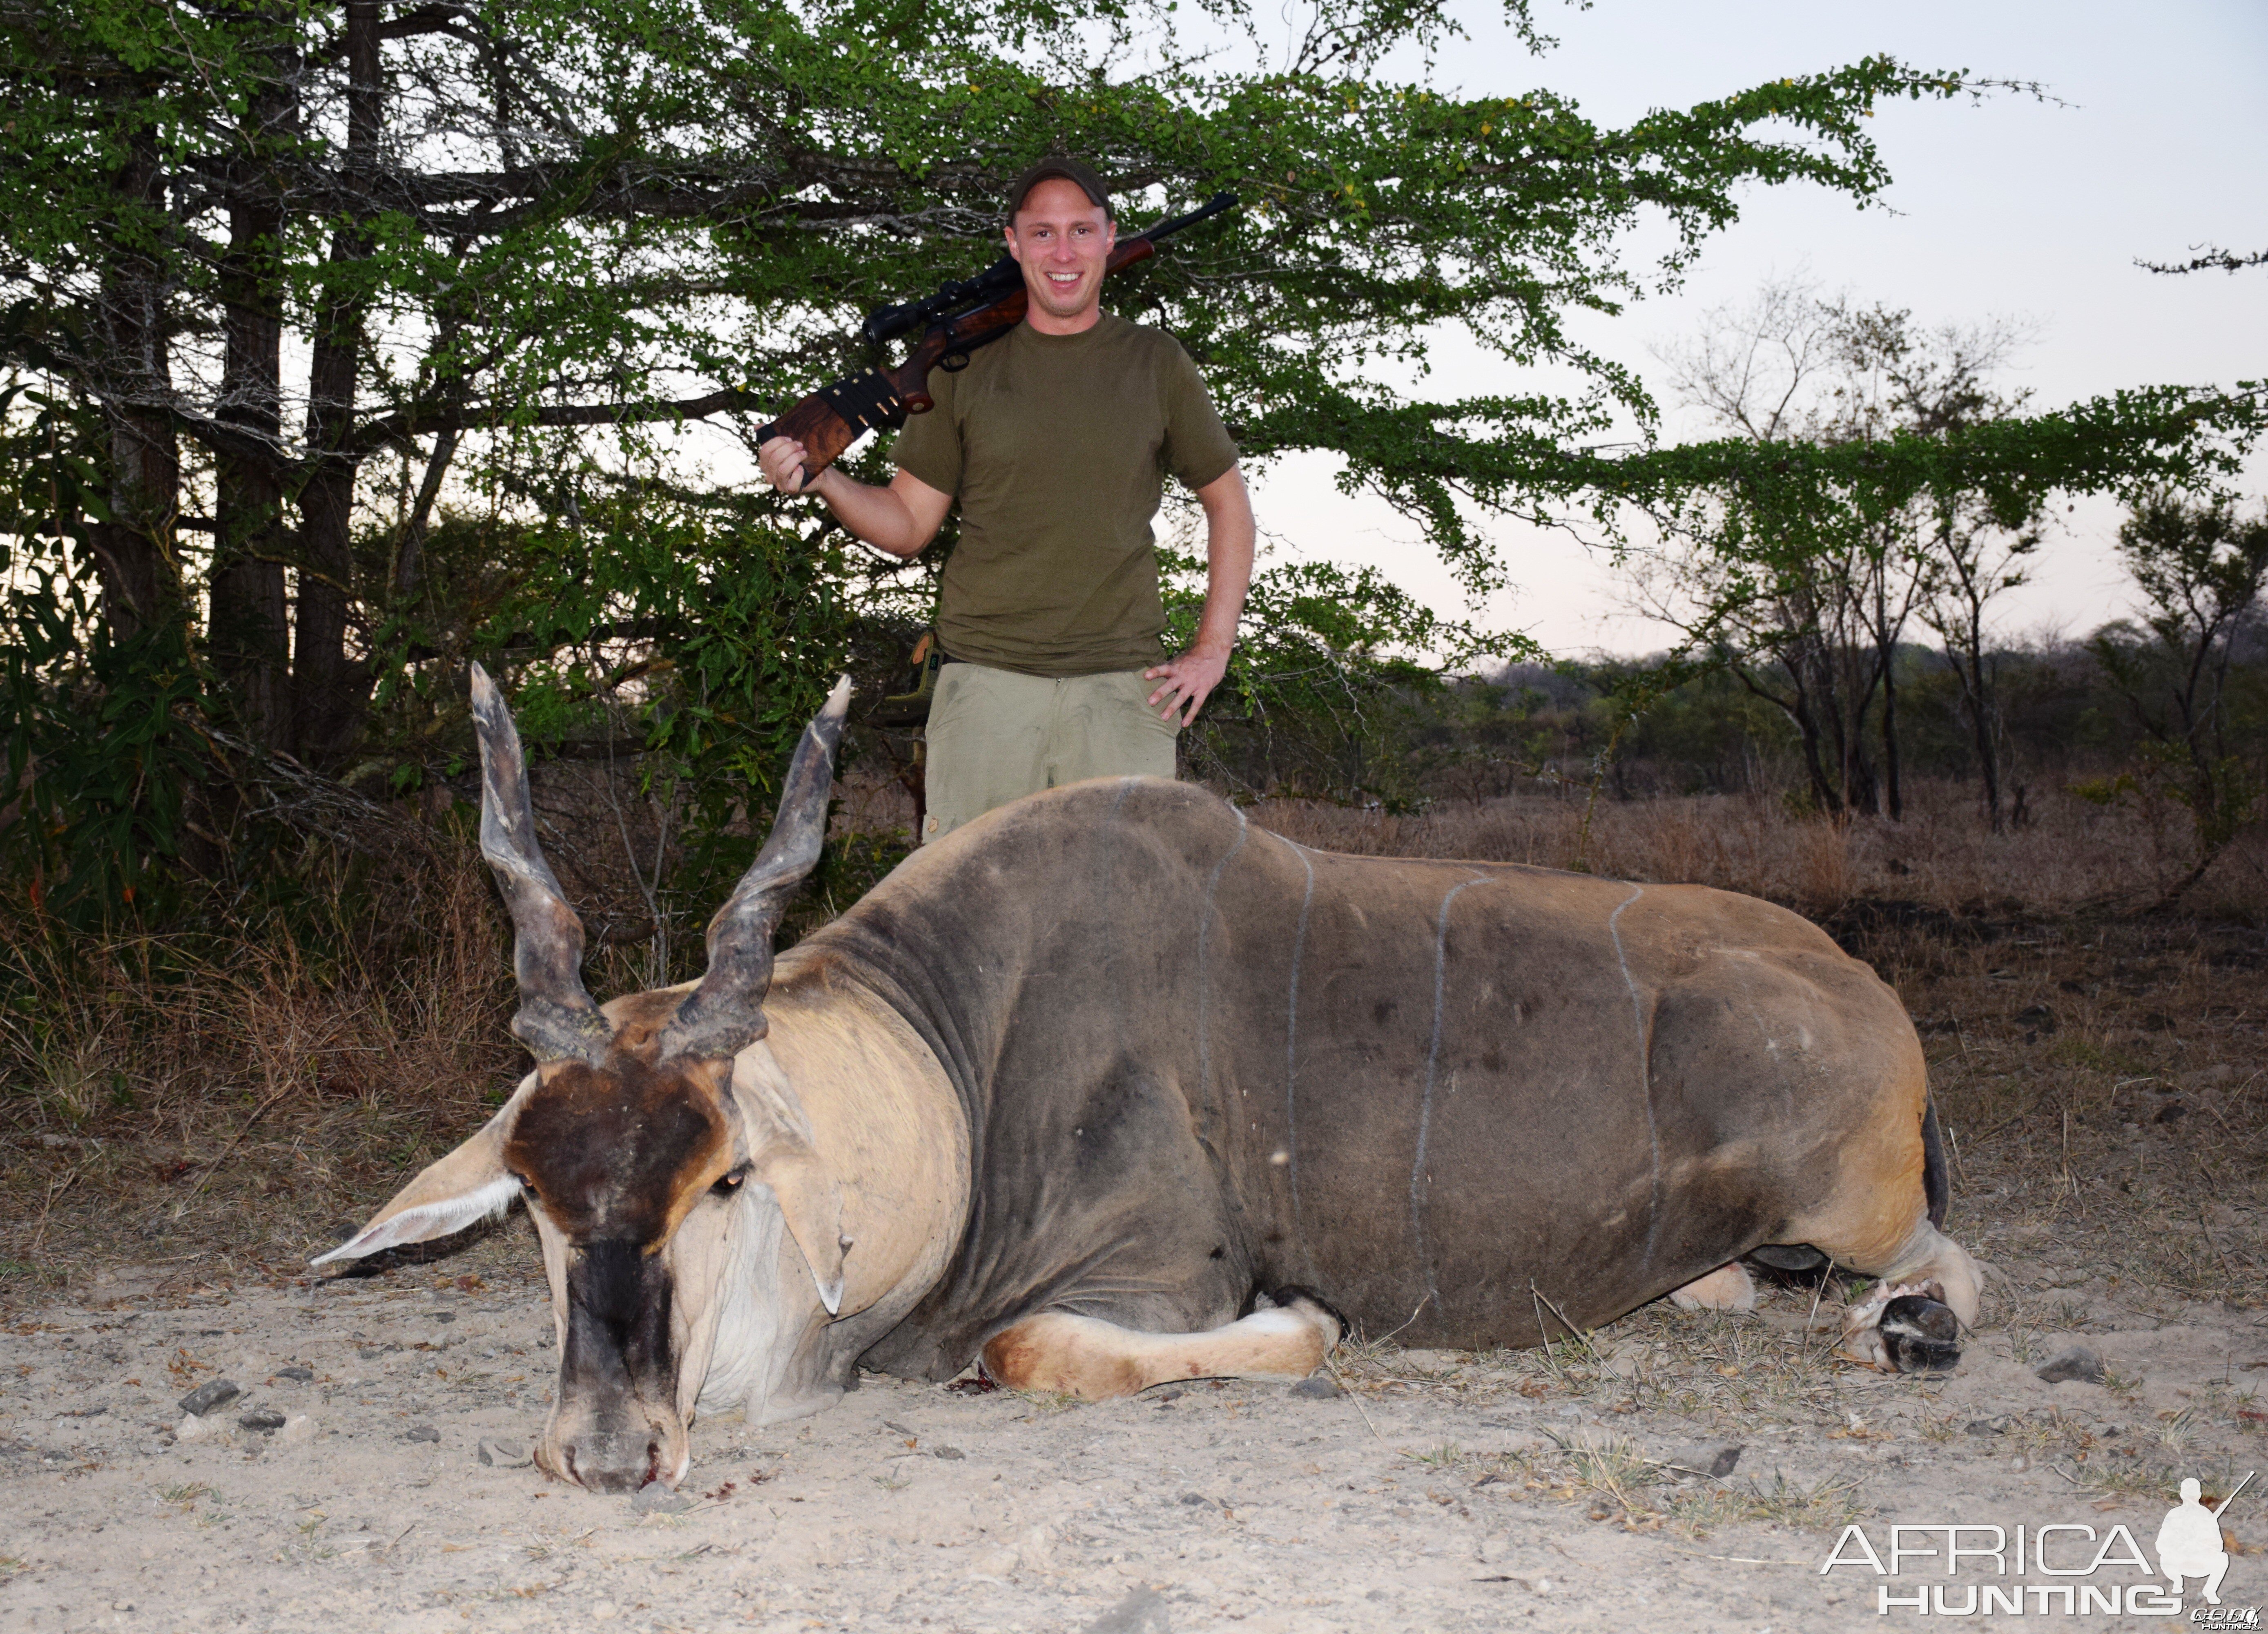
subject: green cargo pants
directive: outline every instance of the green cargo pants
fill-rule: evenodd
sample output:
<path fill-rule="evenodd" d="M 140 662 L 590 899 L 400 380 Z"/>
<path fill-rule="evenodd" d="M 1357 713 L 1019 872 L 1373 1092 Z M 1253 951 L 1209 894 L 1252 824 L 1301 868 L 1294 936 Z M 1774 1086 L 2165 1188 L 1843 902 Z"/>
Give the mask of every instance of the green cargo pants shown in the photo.
<path fill-rule="evenodd" d="M 1154 686 L 1136 671 L 1052 679 L 954 661 L 939 672 L 925 730 L 926 815 L 920 840 L 925 844 L 1001 805 L 1031 793 L 1092 777 L 1116 775 L 1174 776 L 1177 727 L 1145 703 Z"/>

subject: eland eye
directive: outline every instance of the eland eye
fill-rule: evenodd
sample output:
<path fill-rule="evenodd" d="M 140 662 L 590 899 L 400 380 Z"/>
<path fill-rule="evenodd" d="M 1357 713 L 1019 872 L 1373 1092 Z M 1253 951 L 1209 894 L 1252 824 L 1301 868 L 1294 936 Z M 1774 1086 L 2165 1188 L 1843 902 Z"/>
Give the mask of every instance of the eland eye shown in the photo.
<path fill-rule="evenodd" d="M 740 1189 L 747 1177 L 746 1168 L 736 1168 L 716 1181 L 711 1189 L 712 1194 L 720 1196 L 730 1196 Z"/>

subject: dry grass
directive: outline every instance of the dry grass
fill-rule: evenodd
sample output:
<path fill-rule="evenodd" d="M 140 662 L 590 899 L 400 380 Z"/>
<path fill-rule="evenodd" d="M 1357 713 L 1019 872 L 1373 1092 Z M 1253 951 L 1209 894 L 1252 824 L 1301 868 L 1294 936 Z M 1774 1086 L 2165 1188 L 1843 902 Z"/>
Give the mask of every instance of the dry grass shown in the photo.
<path fill-rule="evenodd" d="M 393 905 L 413 919 L 342 938 L 320 956 L 303 929 L 234 943 L 208 935 L 75 937 L 19 916 L 0 929 L 0 960 L 13 1001 L 0 1010 L 0 1082 L 9 1159 L 1 1175 L 0 1279 L 52 1281 L 100 1258 L 146 1262 L 223 1255 L 222 1270 L 300 1258 L 365 1211 L 372 1191 L 434 1156 L 480 1120 L 518 1070 L 519 1051 L 506 1034 L 510 977 L 489 885 L 468 865 L 444 867 Z M 416 956 L 404 957 L 385 941 L 412 943 Z"/>
<path fill-rule="evenodd" d="M 1728 1525 L 1753 1523 L 1814 1529 L 1838 1527 L 1865 1513 L 1856 1476 L 1828 1476 L 1806 1483 L 1776 1469 L 1769 1476 L 1713 1477 L 1646 1454 L 1634 1439 L 1616 1432 L 1579 1430 L 1549 1432 L 1543 1446 L 1494 1454 L 1470 1454 L 1455 1442 L 1403 1454 L 1425 1474 L 1458 1477 L 1476 1488 L 1499 1485 L 1524 1497 L 1554 1501 L 1584 1510 L 1592 1520 L 1613 1520 L 1629 1531 L 1670 1529 L 1696 1538 Z"/>
<path fill-rule="evenodd" d="M 1784 800 L 1765 795 L 1668 797 L 1627 802 L 1601 801 L 1593 818 L 1587 859 L 1592 872 L 1644 882 L 1697 883 L 1761 895 L 1814 915 L 1831 914 L 1860 897 L 1895 900 L 1940 911 L 2049 914 L 2144 908 L 2153 903 L 2191 866 L 2185 820 L 2178 810 L 2130 802 L 2103 808 L 2058 789 L 2043 791 L 2025 826 L 1995 837 L 1980 821 L 1973 790 L 1950 783 L 1920 782 L 1910 791 L 1905 821 L 1837 820 L 1792 814 Z M 1506 861 L 1561 868 L 1576 866 L 1586 803 L 1580 791 L 1440 803 L 1414 816 L 1303 801 L 1262 801 L 1250 813 L 1260 825 L 1315 848 L 1355 853 Z M 2199 918 L 2268 924 L 2268 838 L 2250 835 L 2220 858 L 2183 907 Z"/>

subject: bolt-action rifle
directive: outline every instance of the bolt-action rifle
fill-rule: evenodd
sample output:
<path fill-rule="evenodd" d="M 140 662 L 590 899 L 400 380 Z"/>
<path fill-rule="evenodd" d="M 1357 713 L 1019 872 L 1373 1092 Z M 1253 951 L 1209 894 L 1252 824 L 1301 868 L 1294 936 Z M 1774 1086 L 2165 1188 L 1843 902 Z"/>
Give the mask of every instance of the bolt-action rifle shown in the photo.
<path fill-rule="evenodd" d="M 776 421 L 759 429 L 759 442 L 784 435 L 799 441 L 806 451 L 805 482 L 832 463 L 868 430 L 899 428 L 909 414 L 926 413 L 935 406 L 926 386 L 932 368 L 955 372 L 967 366 L 974 350 L 1007 335 L 1027 315 L 1027 294 L 1019 263 L 1005 255 L 972 279 L 947 283 L 924 300 L 877 307 L 865 320 L 860 335 L 876 347 L 917 329 L 923 333 L 901 365 L 845 378 L 800 401 Z M 1237 198 L 1224 191 L 1194 211 L 1164 221 L 1131 238 L 1118 239 L 1106 265 L 1111 274 L 1152 255 L 1160 240 L 1235 206 Z"/>

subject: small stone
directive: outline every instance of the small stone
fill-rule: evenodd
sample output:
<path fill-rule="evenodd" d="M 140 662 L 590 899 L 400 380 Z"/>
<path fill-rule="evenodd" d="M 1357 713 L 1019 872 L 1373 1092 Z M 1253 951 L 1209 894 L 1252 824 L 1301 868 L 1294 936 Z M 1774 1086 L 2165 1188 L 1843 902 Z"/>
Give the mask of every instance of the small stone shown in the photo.
<path fill-rule="evenodd" d="M 693 1507 L 695 1500 L 691 1494 L 679 1493 L 659 1481 L 652 1481 L 641 1487 L 632 1498 L 630 1506 L 633 1513 L 641 1515 L 681 1513 Z"/>
<path fill-rule="evenodd" d="M 246 1430 L 266 1432 L 280 1431 L 287 1422 L 286 1415 L 269 1409 L 256 1409 L 241 1415 L 238 1420 L 239 1425 Z"/>
<path fill-rule="evenodd" d="M 2073 1346 L 2036 1371 L 2036 1378 L 2051 1384 L 2070 1381 L 2102 1383 L 2106 1376 L 2105 1364 L 2099 1354 L 2086 1346 Z"/>
<path fill-rule="evenodd" d="M 1085 1634 L 1172 1634 L 1168 1603 L 1152 1588 L 1140 1586 L 1086 1627 Z"/>
<path fill-rule="evenodd" d="M 2005 1433 L 2005 1423 L 1985 1419 L 1970 1421 L 1965 1426 L 1965 1433 L 1973 1436 L 1983 1437 Z"/>
<path fill-rule="evenodd" d="M 453 1323 L 458 1319 L 454 1312 L 440 1312 L 435 1314 L 435 1320 L 443 1324 Z"/>
<path fill-rule="evenodd" d="M 935 1448 L 934 1456 L 941 1460 L 949 1461 L 962 1461 L 966 1456 L 964 1450 L 954 1446 L 946 1446 Z"/>
<path fill-rule="evenodd" d="M 383 1353 L 382 1350 L 373 1347 L 362 1347 L 357 1351 L 359 1358 L 367 1361 L 378 1359 Z"/>
<path fill-rule="evenodd" d="M 1183 1505 L 1200 1506 L 1209 1505 L 1210 1500 L 1200 1494 L 1194 1492 L 1187 1492 L 1182 1495 L 1179 1500 Z"/>
<path fill-rule="evenodd" d="M 318 1431 L 317 1423 L 312 1416 L 305 1414 L 289 1415 L 277 1435 L 277 1440 L 281 1445 L 293 1446 L 303 1445 L 313 1440 Z"/>
<path fill-rule="evenodd" d="M 441 1438 L 438 1427 L 430 1424 L 414 1426 L 405 1433 L 405 1439 L 414 1442 L 429 1443 L 438 1443 Z"/>
<path fill-rule="evenodd" d="M 1292 1385 L 1288 1391 L 1290 1396 L 1303 1399 L 1329 1399 L 1343 1396 L 1346 1393 L 1328 1373 L 1317 1373 Z"/>
<path fill-rule="evenodd" d="M 294 1365 L 281 1367 L 276 1370 L 275 1377 L 299 1382 L 312 1382 L 315 1376 L 312 1369 Z"/>
<path fill-rule="evenodd" d="M 1713 1444 L 1688 1448 L 1675 1454 L 1668 1461 L 1673 1469 L 1694 1476 L 1722 1479 L 1734 1472 L 1744 1450 L 1744 1444 Z"/>
<path fill-rule="evenodd" d="M 209 1381 L 193 1390 L 180 1400 L 179 1405 L 187 1414 L 201 1417 L 228 1402 L 242 1394 L 239 1387 L 231 1380 L 222 1379 Z"/>
<path fill-rule="evenodd" d="M 525 1443 L 513 1440 L 482 1439 L 478 1445 L 476 1454 L 479 1463 L 491 1467 L 511 1468 L 529 1467 L 532 1463 L 532 1457 Z"/>
<path fill-rule="evenodd" d="M 192 1414 L 185 1417 L 174 1432 L 178 1442 L 185 1444 L 211 1439 L 225 1433 L 225 1425 Z"/>

